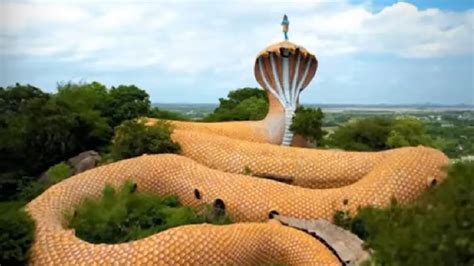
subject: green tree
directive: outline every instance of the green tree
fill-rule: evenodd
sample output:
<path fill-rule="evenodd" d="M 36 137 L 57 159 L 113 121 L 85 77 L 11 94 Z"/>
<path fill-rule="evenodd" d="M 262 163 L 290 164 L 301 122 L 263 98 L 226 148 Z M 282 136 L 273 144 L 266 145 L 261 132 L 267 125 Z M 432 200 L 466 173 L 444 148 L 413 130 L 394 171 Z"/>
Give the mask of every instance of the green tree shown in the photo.
<path fill-rule="evenodd" d="M 204 118 L 204 121 L 234 121 L 257 120 L 263 119 L 268 111 L 268 99 L 265 91 L 257 88 L 244 88 L 240 89 L 234 90 L 229 93 L 227 98 L 219 98 L 220 105 L 210 114 Z"/>
<path fill-rule="evenodd" d="M 293 117 L 292 124 L 290 128 L 291 131 L 304 137 L 316 144 L 321 141 L 326 132 L 322 130 L 322 119 L 324 118 L 324 114 L 320 108 L 315 109 L 313 108 L 306 108 L 302 106 L 297 108 L 295 112 L 295 116 Z"/>
<path fill-rule="evenodd" d="M 74 115 L 76 120 L 76 125 L 72 130 L 77 137 L 80 150 L 94 149 L 108 144 L 112 135 L 113 131 L 103 114 L 106 110 L 106 104 L 109 98 L 107 88 L 103 85 L 97 82 L 83 83 L 75 84 L 73 83 L 59 84 L 57 93 L 53 99 L 60 105 L 67 107 Z"/>
<path fill-rule="evenodd" d="M 126 85 L 121 85 L 117 87 L 112 87 L 109 92 L 109 96 L 104 114 L 109 120 L 109 124 L 114 127 L 126 120 L 138 118 L 139 117 L 148 115 L 150 110 L 150 102 L 148 94 L 143 90 L 133 85 L 125 86 Z"/>
<path fill-rule="evenodd" d="M 372 151 L 384 150 L 392 148 L 407 146 L 423 145 L 430 146 L 434 145 L 432 140 L 425 130 L 424 123 L 413 118 L 398 118 L 398 119 L 382 117 L 374 117 L 372 118 L 365 118 L 357 120 L 352 120 L 336 129 L 328 138 L 327 143 L 330 147 L 335 147 L 349 150 Z"/>
<path fill-rule="evenodd" d="M 8 94 L 18 95 L 18 91 L 24 91 L 24 86 L 18 86 L 12 87 L 8 87 L 4 92 L 7 106 L 15 106 L 15 108 L 10 108 L 8 115 L 2 117 L 2 129 L 0 135 L 0 163 L 3 168 L 0 177 L 0 194 L 2 199 L 9 198 L 15 194 L 21 177 L 26 176 L 32 177 L 37 176 L 51 165 L 55 164 L 63 159 L 73 155 L 79 148 L 78 137 L 72 129 L 77 126 L 76 116 L 66 107 L 57 103 L 48 94 L 35 93 L 38 97 L 26 98 L 22 100 L 18 100 L 14 97 L 8 97 Z"/>
<path fill-rule="evenodd" d="M 427 134 L 424 123 L 412 117 L 403 117 L 401 118 L 395 119 L 388 137 L 386 143 L 390 147 L 397 147 L 421 145 L 431 145 L 432 141 L 431 137 Z"/>
<path fill-rule="evenodd" d="M 164 153 L 177 153 L 180 149 L 179 144 L 172 141 L 171 138 L 171 134 L 172 130 L 169 125 L 162 121 L 152 126 L 147 126 L 135 120 L 127 120 L 119 126 L 116 129 L 111 148 L 112 157 L 117 160 L 138 156 L 145 153 L 149 154 Z"/>
<path fill-rule="evenodd" d="M 23 203 L 19 202 L 0 202 L 0 265 L 26 265 L 28 261 L 28 253 L 34 239 L 34 222 L 23 208 Z"/>
<path fill-rule="evenodd" d="M 8 199 L 16 196 L 19 185 L 27 181 L 33 181 L 44 171 L 49 167 L 82 151 L 92 149 L 102 151 L 109 145 L 113 132 L 113 128 L 124 120 L 138 117 L 149 113 L 150 104 L 147 93 L 134 86 L 119 86 L 108 91 L 105 86 L 97 82 L 90 83 L 64 83 L 58 85 L 58 92 L 54 94 L 45 93 L 33 86 L 17 84 L 6 88 L 0 88 L 0 166 L 2 170 L 0 174 L 0 199 Z"/>

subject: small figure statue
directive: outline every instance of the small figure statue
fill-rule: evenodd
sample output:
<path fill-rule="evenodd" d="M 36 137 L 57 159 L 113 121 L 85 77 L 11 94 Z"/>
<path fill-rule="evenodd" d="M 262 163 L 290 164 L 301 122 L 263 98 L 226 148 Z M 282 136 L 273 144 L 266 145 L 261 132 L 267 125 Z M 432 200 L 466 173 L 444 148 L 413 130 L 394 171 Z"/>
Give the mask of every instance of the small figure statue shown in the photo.
<path fill-rule="evenodd" d="M 283 18 L 283 20 L 281 24 L 282 26 L 282 28 L 284 35 L 285 40 L 288 40 L 289 21 L 287 15 L 285 14 Z"/>

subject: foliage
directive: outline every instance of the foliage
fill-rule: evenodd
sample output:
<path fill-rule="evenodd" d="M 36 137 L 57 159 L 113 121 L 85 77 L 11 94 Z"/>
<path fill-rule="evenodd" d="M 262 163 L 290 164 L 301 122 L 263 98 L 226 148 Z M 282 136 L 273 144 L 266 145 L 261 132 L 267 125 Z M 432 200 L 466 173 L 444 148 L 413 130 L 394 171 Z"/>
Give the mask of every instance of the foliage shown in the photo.
<path fill-rule="evenodd" d="M 60 163 L 55 165 L 48 169 L 47 173 L 46 171 L 47 180 L 34 180 L 32 181 L 27 179 L 21 181 L 19 188 L 19 199 L 25 201 L 29 201 L 35 198 L 41 194 L 47 189 L 53 185 L 67 178 L 71 175 L 72 171 L 71 167 L 65 162 Z"/>
<path fill-rule="evenodd" d="M 160 121 L 156 124 L 152 126 L 146 126 L 138 121 L 134 120 L 129 120 L 117 127 L 111 148 L 112 157 L 117 160 L 138 156 L 145 153 L 149 154 L 164 153 L 177 153 L 180 149 L 179 145 L 171 140 L 171 134 L 172 130 L 168 124 L 162 121 Z"/>
<path fill-rule="evenodd" d="M 319 143 L 322 139 L 326 132 L 322 130 L 322 120 L 324 117 L 324 115 L 320 108 L 306 108 L 302 106 L 297 108 L 295 112 L 295 116 L 293 117 L 292 124 L 290 128 L 291 131 L 304 137 L 314 143 Z"/>
<path fill-rule="evenodd" d="M 126 120 L 133 119 L 143 116 L 148 115 L 150 108 L 150 102 L 148 94 L 144 91 L 133 85 L 127 86 L 121 85 L 117 87 L 112 87 L 109 92 L 109 96 L 106 110 L 105 115 L 109 120 L 110 125 L 114 127 L 118 125 L 122 122 Z"/>
<path fill-rule="evenodd" d="M 342 212 L 336 213 L 335 222 L 351 230 L 365 240 L 368 247 L 374 250 L 373 263 L 380 265 L 472 265 L 474 261 L 474 217 L 474 162 L 461 162 L 452 166 L 447 180 L 422 197 L 418 202 L 408 206 L 401 206 L 395 203 L 386 209 L 381 209 L 370 207 L 360 209 L 357 215 L 352 219 Z"/>
<path fill-rule="evenodd" d="M 17 189 L 19 180 L 23 176 L 36 176 L 49 166 L 56 163 L 69 156 L 80 149 L 79 136 L 73 129 L 78 125 L 77 116 L 66 107 L 53 100 L 52 96 L 41 92 L 36 88 L 28 85 L 24 86 L 18 84 L 14 87 L 9 87 L 2 91 L 2 100 L 4 105 L 0 108 L 7 112 L 0 114 L 0 123 L 2 128 L 0 135 L 0 163 L 3 170 L 0 177 L 1 199 L 11 198 Z M 25 97 L 21 99 L 17 97 Z"/>
<path fill-rule="evenodd" d="M 166 110 L 158 108 L 159 107 L 155 107 L 153 108 L 152 108 L 148 116 L 150 117 L 164 119 L 169 120 L 173 120 L 184 121 L 189 120 L 189 119 L 182 115 L 182 114 Z"/>
<path fill-rule="evenodd" d="M 268 99 L 265 92 L 257 88 L 244 88 L 240 89 L 234 90 L 229 93 L 227 98 L 219 98 L 220 104 L 216 109 L 203 120 L 205 121 L 234 121 L 255 120 L 259 120 L 264 118 L 268 111 Z"/>
<path fill-rule="evenodd" d="M 341 148 L 347 150 L 373 151 L 384 150 L 397 147 L 421 145 L 433 146 L 433 141 L 430 136 L 426 134 L 425 125 L 420 121 L 410 117 L 404 117 L 396 119 L 380 117 L 372 117 L 351 121 L 339 127 L 328 137 L 327 144 L 331 147 Z"/>
<path fill-rule="evenodd" d="M 108 144 L 112 135 L 112 126 L 108 124 L 108 118 L 104 117 L 104 113 L 108 112 L 108 108 L 107 103 L 110 98 L 106 87 L 98 82 L 76 84 L 72 83 L 60 84 L 58 87 L 58 91 L 54 98 L 56 102 L 68 108 L 68 110 L 72 111 L 77 118 L 77 124 L 72 130 L 78 137 L 78 142 L 80 145 L 80 150 L 85 150 L 91 147 L 99 147 Z"/>
<path fill-rule="evenodd" d="M 472 120 L 461 120 L 456 117 L 454 112 L 451 116 L 448 114 L 443 116 L 443 122 L 433 122 L 428 124 L 427 133 L 434 137 L 436 147 L 441 149 L 451 158 L 456 158 L 464 156 L 474 155 L 474 124 Z"/>
<path fill-rule="evenodd" d="M 126 119 L 132 119 L 148 114 L 150 110 L 150 102 L 146 92 L 133 85 L 113 87 L 109 90 L 103 85 L 97 82 L 89 83 L 66 83 L 58 84 L 57 93 L 46 93 L 33 86 L 17 84 L 6 88 L 0 88 L 0 167 L 2 171 L 0 175 L 0 200 L 12 199 L 18 196 L 19 186 L 29 187 L 27 194 L 34 195 L 42 190 L 42 184 L 34 183 L 28 186 L 24 182 L 33 181 L 50 166 L 86 150 L 106 151 L 110 143 L 113 133 L 113 128 Z"/>
<path fill-rule="evenodd" d="M 142 238 L 170 228 L 182 225 L 189 224 L 203 223 L 224 224 L 230 223 L 230 219 L 226 216 L 213 217 L 209 213 L 208 208 L 204 207 L 198 210 L 183 206 L 181 204 L 176 196 L 170 196 L 164 197 L 135 191 L 136 187 L 134 183 L 128 182 L 118 191 L 108 185 L 104 190 L 101 200 L 86 199 L 81 205 L 76 208 L 75 212 L 67 217 L 70 222 L 70 227 L 75 229 L 76 235 L 82 239 L 92 243 L 118 243 L 130 241 Z"/>
<path fill-rule="evenodd" d="M 28 252 L 33 241 L 34 235 L 34 223 L 30 216 L 23 209 L 23 202 L 0 202 L 0 265 L 26 265 L 28 258 Z"/>
<path fill-rule="evenodd" d="M 47 172 L 48 182 L 53 183 L 57 183 L 63 180 L 71 175 L 72 170 L 70 166 L 65 162 L 61 162 L 61 163 L 55 165 L 49 168 Z"/>

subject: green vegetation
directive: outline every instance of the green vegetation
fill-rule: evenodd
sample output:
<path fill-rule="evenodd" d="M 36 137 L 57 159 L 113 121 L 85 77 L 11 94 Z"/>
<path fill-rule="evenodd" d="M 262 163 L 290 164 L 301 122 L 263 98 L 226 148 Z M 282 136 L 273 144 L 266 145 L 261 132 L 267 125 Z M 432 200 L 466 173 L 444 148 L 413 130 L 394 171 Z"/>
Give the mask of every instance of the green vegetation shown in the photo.
<path fill-rule="evenodd" d="M 155 195 L 140 192 L 136 192 L 136 186 L 133 182 L 128 182 L 118 191 L 109 186 L 104 189 L 102 197 L 99 201 L 91 199 L 85 200 L 81 205 L 77 207 L 74 213 L 67 216 L 70 222 L 69 226 L 75 229 L 76 235 L 82 239 L 92 243 L 120 243 L 143 238 L 164 230 L 181 225 L 202 223 L 223 224 L 231 223 L 229 216 L 213 214 L 211 210 L 207 205 L 197 210 L 189 207 L 182 206 L 177 197 L 173 196 L 162 197 Z"/>
<path fill-rule="evenodd" d="M 48 169 L 46 173 L 47 180 L 35 180 L 33 181 L 29 180 L 25 180 L 20 184 L 19 195 L 19 199 L 23 201 L 29 201 L 37 197 L 47 189 L 53 185 L 65 179 L 71 175 L 72 171 L 71 167 L 65 162 L 60 163 L 55 165 Z"/>
<path fill-rule="evenodd" d="M 317 142 L 320 148 L 338 148 L 356 150 L 379 150 L 420 144 L 434 147 L 442 150 L 451 158 L 457 158 L 474 154 L 474 112 L 468 110 L 464 111 L 450 111 L 423 109 L 383 108 L 374 110 L 364 109 L 359 107 L 359 109 L 347 110 L 328 108 L 322 119 L 323 136 L 327 130 L 327 135 Z M 266 93 L 258 88 L 244 88 L 232 91 L 227 98 L 221 98 L 219 106 L 212 112 L 213 106 L 204 104 L 189 105 L 175 104 L 177 105 L 168 104 L 165 108 L 172 108 L 177 119 L 182 120 L 177 113 L 184 117 L 190 115 L 196 119 L 202 119 L 206 121 L 223 121 L 256 120 L 264 118 L 268 107 Z M 312 111 L 314 115 L 309 115 L 305 112 L 296 113 L 295 122 L 293 129 L 310 140 L 318 139 L 321 131 L 318 127 L 319 115 L 315 106 L 303 106 Z M 163 114 L 163 118 L 168 118 L 168 114 Z M 335 131 L 339 131 L 337 135 L 331 135 Z M 341 144 L 336 140 L 343 139 Z M 299 115 L 307 117 L 300 119 Z M 364 132 L 367 128 L 368 132 Z"/>
<path fill-rule="evenodd" d="M 190 116 L 151 107 L 147 92 L 133 85 L 108 88 L 97 82 L 79 84 L 69 83 L 59 84 L 56 93 L 46 93 L 33 86 L 17 84 L 7 88 L 0 88 L 0 201 L 18 200 L 0 203 L 0 265 L 25 264 L 33 236 L 33 222 L 22 209 L 24 203 L 36 197 L 49 187 L 69 176 L 72 170 L 64 161 L 84 150 L 98 150 L 106 161 L 123 159 L 146 153 L 179 152 L 179 145 L 170 139 L 172 129 L 164 122 L 152 127 L 146 127 L 136 121 L 137 117 L 148 116 L 165 119 L 184 120 Z M 474 261 L 473 181 L 474 163 L 460 163 L 453 166 L 448 179 L 416 203 L 408 206 L 400 206 L 394 202 L 388 209 L 363 208 L 355 218 L 343 212 L 336 213 L 335 221 L 359 235 L 375 253 L 372 263 L 386 265 L 472 265 Z M 303 107 L 297 109 L 291 130 L 326 148 L 374 151 L 421 144 L 441 149 L 452 158 L 474 154 L 474 111 L 428 111 L 404 112 L 405 117 L 392 111 L 348 111 L 323 113 L 320 109 Z M 176 197 L 161 197 L 135 192 L 129 183 L 118 192 L 109 187 L 104 190 L 104 195 L 99 202 L 90 200 L 78 207 L 76 215 L 70 217 L 71 223 L 80 237 L 92 242 L 116 243 L 140 238 L 177 225 L 203 222 L 228 223 L 228 217 L 216 217 L 207 206 L 194 210 L 180 205 Z M 264 118 L 268 109 L 268 100 L 264 91 L 254 88 L 244 88 L 230 92 L 227 98 L 221 98 L 219 106 L 212 113 L 205 116 L 204 121 L 256 120 Z M 252 174 L 251 168 L 245 167 L 243 173 Z M 207 107 L 198 107 L 209 113 Z M 47 178 L 38 178 L 46 172 Z M 203 112 L 195 117 L 204 117 Z"/>
<path fill-rule="evenodd" d="M 34 238 L 34 222 L 26 212 L 22 208 L 24 203 L 20 202 L 0 202 L 0 256 L 0 265 L 26 265 L 28 258 L 28 252 Z"/>
<path fill-rule="evenodd" d="M 349 217 L 346 213 L 338 212 L 335 217 L 335 222 L 344 227 L 351 230 L 365 240 L 367 247 L 374 250 L 372 262 L 377 265 L 473 265 L 474 261 L 474 162 L 455 163 L 450 169 L 448 179 L 428 193 L 414 204 L 407 206 L 400 206 L 394 202 L 388 209 L 362 208 L 354 218 Z"/>
<path fill-rule="evenodd" d="M 409 117 L 393 118 L 376 117 L 354 120 L 342 125 L 333 132 L 327 139 L 326 144 L 330 147 L 334 147 L 347 150 L 370 151 L 376 151 L 399 147 L 420 145 L 433 146 L 433 141 L 426 131 L 424 124 L 419 120 Z"/>
<path fill-rule="evenodd" d="M 438 147 L 451 158 L 456 158 L 464 156 L 474 155 L 474 119 L 463 119 L 464 113 L 460 112 L 458 113 L 448 113 L 441 116 L 442 121 L 431 121 L 427 122 L 427 133 L 436 138 L 437 147 Z"/>
<path fill-rule="evenodd" d="M 302 106 L 296 109 L 295 114 L 293 118 L 292 123 L 290 130 L 306 138 L 315 144 L 319 143 L 327 132 L 322 129 L 322 122 L 324 115 L 320 108 L 306 108 Z"/>
<path fill-rule="evenodd" d="M 160 121 L 156 124 L 152 126 L 147 126 L 135 120 L 126 121 L 116 128 L 116 132 L 112 142 L 111 153 L 113 159 L 118 160 L 138 156 L 145 153 L 147 154 L 168 153 L 177 153 L 180 149 L 179 145 L 171 140 L 171 129 L 167 123 Z"/>
<path fill-rule="evenodd" d="M 173 120 L 184 121 L 189 120 L 188 118 L 183 115 L 179 113 L 174 112 L 158 108 L 159 107 L 153 107 L 150 112 L 148 116 L 148 117 L 164 119 L 169 120 Z"/>
<path fill-rule="evenodd" d="M 209 122 L 226 121 L 260 120 L 264 118 L 268 111 L 268 99 L 265 92 L 263 90 L 256 88 L 244 88 L 230 91 L 227 98 L 219 98 L 220 105 L 213 112 L 202 120 Z"/>
<path fill-rule="evenodd" d="M 109 120 L 110 125 L 114 127 L 121 124 L 125 120 L 135 119 L 139 117 L 148 115 L 150 111 L 150 102 L 148 94 L 144 91 L 133 85 L 127 86 L 121 85 L 117 87 L 112 87 L 109 92 L 109 97 L 107 101 L 107 108 L 105 111 L 105 115 Z"/>
<path fill-rule="evenodd" d="M 2 170 L 0 174 L 0 200 L 11 200 L 17 198 L 21 187 L 27 187 L 26 183 L 34 181 L 49 167 L 86 150 L 95 150 L 101 152 L 107 152 L 116 126 L 127 120 L 151 114 L 156 117 L 173 116 L 171 112 L 161 112 L 155 109 L 151 109 L 148 94 L 134 85 L 113 87 L 109 89 L 97 82 L 76 84 L 72 83 L 58 84 L 57 93 L 46 93 L 33 86 L 17 84 L 6 88 L 0 88 L 0 166 Z M 39 184 L 34 183 L 28 188 L 34 190 L 33 185 L 41 192 Z"/>

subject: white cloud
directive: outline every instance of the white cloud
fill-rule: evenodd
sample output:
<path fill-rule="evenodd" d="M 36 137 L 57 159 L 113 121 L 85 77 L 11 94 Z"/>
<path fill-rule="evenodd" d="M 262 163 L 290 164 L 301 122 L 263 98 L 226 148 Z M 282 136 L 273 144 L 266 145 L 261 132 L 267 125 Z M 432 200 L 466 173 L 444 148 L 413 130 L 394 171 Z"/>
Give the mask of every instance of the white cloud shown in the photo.
<path fill-rule="evenodd" d="M 87 12 L 78 6 L 61 4 L 46 4 L 28 3 L 0 2 L 0 13 L 2 18 L 1 20 L 0 29 L 2 33 L 20 33 L 28 29 L 49 24 L 65 24 L 76 23 L 87 19 Z"/>
<path fill-rule="evenodd" d="M 88 68 L 111 71 L 154 66 L 168 71 L 193 74 L 209 70 L 217 72 L 236 72 L 248 69 L 256 53 L 271 41 L 281 40 L 279 21 L 283 13 L 290 15 L 290 39 L 305 46 L 318 55 L 329 56 L 363 53 L 392 54 L 403 57 L 418 58 L 441 57 L 473 53 L 474 11 L 451 12 L 434 9 L 420 10 L 408 3 L 397 3 L 374 13 L 366 6 L 308 0 L 289 3 L 266 1 L 255 3 L 247 1 L 234 1 L 225 4 L 218 2 L 188 2 L 184 3 L 168 2 L 139 2 L 133 5 L 131 1 L 36 1 L 18 4 L 1 2 L 2 17 L 0 55 L 49 56 L 55 59 L 81 64 Z"/>
<path fill-rule="evenodd" d="M 361 7 L 354 7 L 340 13 L 328 14 L 327 16 L 313 15 L 302 21 L 306 34 L 300 40 L 317 51 L 328 54 L 361 53 L 388 53 L 410 58 L 425 57 L 439 57 L 463 54 L 472 54 L 474 50 L 474 37 L 473 12 L 469 11 L 456 13 L 435 9 L 419 10 L 413 5 L 403 2 L 399 2 L 376 13 L 369 12 Z"/>

